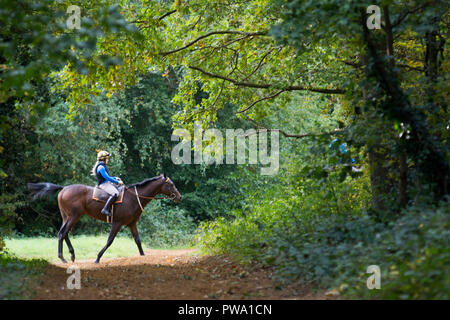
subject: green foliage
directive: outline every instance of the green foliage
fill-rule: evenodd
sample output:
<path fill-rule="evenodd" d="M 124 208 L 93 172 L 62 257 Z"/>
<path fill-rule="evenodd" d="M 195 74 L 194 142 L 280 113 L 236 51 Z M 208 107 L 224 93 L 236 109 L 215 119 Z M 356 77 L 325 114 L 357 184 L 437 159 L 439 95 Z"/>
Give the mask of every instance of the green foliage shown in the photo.
<path fill-rule="evenodd" d="M 67 63 L 73 65 L 78 73 L 87 74 L 86 61 L 91 59 L 97 44 L 97 39 L 111 33 L 126 33 L 132 35 L 136 29 L 125 20 L 120 14 L 117 6 L 105 6 L 100 3 L 81 1 L 61 1 L 57 2 L 45 0 L 37 2 L 25 0 L 15 1 L 1 1 L 0 19 L 2 26 L 0 34 L 0 60 L 2 72 L 0 76 L 2 83 L 0 94 L 0 102 L 4 102 L 11 97 L 29 97 L 36 93 L 34 85 L 48 75 L 52 70 L 63 67 Z M 74 31 L 67 28 L 66 21 L 69 17 L 66 11 L 69 5 L 80 5 L 84 10 L 81 21 L 81 28 Z M 105 54 L 103 61 L 95 61 L 102 66 L 111 65 L 111 57 Z"/>
<path fill-rule="evenodd" d="M 313 137 L 303 139 L 300 143 L 295 140 L 282 140 L 280 145 L 282 163 L 279 173 L 272 177 L 263 177 L 252 174 L 250 170 L 240 176 L 247 176 L 246 183 L 242 185 L 247 196 L 242 209 L 235 210 L 213 221 L 204 223 L 200 226 L 199 243 L 208 252 L 225 252 L 249 259 L 259 256 L 267 245 L 267 238 L 276 237 L 275 230 L 284 226 L 290 226 L 315 217 L 326 217 L 334 215 L 356 214 L 363 208 L 367 207 L 370 200 L 367 171 L 362 176 L 348 173 L 348 167 L 343 165 L 348 160 L 337 151 L 328 149 L 331 139 L 327 136 Z M 323 105 L 315 96 L 304 97 L 299 95 L 292 103 L 286 106 L 287 119 L 281 116 L 270 117 L 265 121 L 283 124 L 293 118 L 301 119 L 289 129 L 301 132 L 322 132 L 333 126 L 336 116 L 341 112 L 337 107 L 334 114 L 322 114 Z"/>
<path fill-rule="evenodd" d="M 103 68 L 119 62 L 106 53 L 101 58 L 94 61 L 92 54 L 95 50 L 98 39 L 112 33 L 119 35 L 126 34 L 131 37 L 136 35 L 134 26 L 129 24 L 120 14 L 117 6 L 109 6 L 106 2 L 70 1 L 22 1 L 0 1 L 0 23 L 2 27 L 0 31 L 0 166 L 0 185 L 3 202 L 0 211 L 0 219 L 3 223 L 0 232 L 0 239 L 9 231 L 16 218 L 28 217 L 29 206 L 24 206 L 26 182 L 42 176 L 40 172 L 47 169 L 48 164 L 40 165 L 39 159 L 52 161 L 51 146 L 45 144 L 41 153 L 38 136 L 42 133 L 35 126 L 38 119 L 54 101 L 50 91 L 51 81 L 48 81 L 48 75 L 53 71 L 61 69 L 67 64 L 73 65 L 77 73 L 87 74 L 86 64 L 90 63 Z M 80 4 L 84 10 L 81 18 L 81 28 L 73 31 L 68 29 L 66 22 L 68 16 L 66 12 L 68 5 Z M 41 215 L 47 223 L 52 220 L 51 216 Z M 38 224 L 42 221 L 34 221 Z"/>
<path fill-rule="evenodd" d="M 187 213 L 185 210 L 177 206 L 167 205 L 154 201 L 146 208 L 142 214 L 138 227 L 139 229 L 141 239 L 148 247 L 166 247 L 183 246 L 187 245 L 191 242 L 193 233 L 196 227 L 196 225 L 191 217 Z"/>
<path fill-rule="evenodd" d="M 448 202 L 437 208 L 413 208 L 405 213 L 402 217 L 386 225 L 377 223 L 365 214 L 360 217 L 353 216 L 324 218 L 310 221 L 308 226 L 297 225 L 295 230 L 283 229 L 278 230 L 270 248 L 265 259 L 273 259 L 279 270 L 278 276 L 291 279 L 302 277 L 303 281 L 313 281 L 327 288 L 338 288 L 341 293 L 362 298 L 413 299 L 448 299 L 450 280 L 448 273 L 444 267 L 450 256 L 448 239 L 449 233 L 448 217 L 449 211 Z M 367 290 L 366 283 L 368 276 L 365 272 L 368 266 L 373 264 L 381 266 L 382 290 Z"/>
<path fill-rule="evenodd" d="M 172 133 L 172 117 L 179 109 L 170 102 L 174 91 L 167 79 L 158 74 L 151 73 L 142 76 L 137 84 L 109 97 L 103 96 L 91 96 L 92 105 L 84 108 L 82 112 L 69 114 L 69 104 L 63 100 L 64 96 L 60 93 L 50 93 L 48 98 L 51 105 L 33 124 L 26 124 L 27 136 L 18 135 L 24 140 L 21 145 L 8 138 L 10 148 L 17 148 L 17 152 L 8 155 L 5 161 L 10 163 L 8 183 L 10 192 L 20 194 L 20 201 L 28 200 L 17 212 L 19 219 L 16 231 L 29 236 L 54 236 L 60 226 L 60 217 L 55 196 L 30 202 L 26 197 L 26 182 L 49 181 L 63 185 L 78 183 L 94 185 L 96 180 L 90 173 L 95 161 L 96 149 L 107 149 L 111 154 L 110 170 L 115 175 L 121 175 L 126 184 L 130 184 L 164 172 L 170 176 L 183 196 L 183 201 L 178 205 L 197 222 L 203 220 L 226 214 L 230 209 L 241 206 L 244 192 L 237 177 L 238 173 L 242 168 L 232 166 L 174 165 L 171 159 L 171 150 L 174 144 L 169 140 Z M 83 216 L 78 226 L 74 230 L 74 234 L 108 232 L 109 226 Z M 218 126 L 226 128 L 232 125 L 227 115 L 223 115 L 218 122 Z"/>
<path fill-rule="evenodd" d="M 47 261 L 40 259 L 19 259 L 6 251 L 2 251 L 0 254 L 0 299 L 7 299 L 5 300 L 14 299 L 27 299 L 31 298 L 29 286 L 32 281 L 38 281 L 38 277 L 42 274 L 42 270 L 48 265 Z"/>
<path fill-rule="evenodd" d="M 354 116 L 346 129 L 347 139 L 366 148 L 369 153 L 381 153 L 382 163 L 371 162 L 371 168 L 382 182 L 371 181 L 374 192 L 374 198 L 394 198 L 384 200 L 384 208 L 398 206 L 399 197 L 395 186 L 404 182 L 407 178 L 399 178 L 399 158 L 403 155 L 408 158 L 409 174 L 432 190 L 435 201 L 448 194 L 448 145 L 445 138 L 447 134 L 437 123 L 448 123 L 448 112 L 441 88 L 448 82 L 448 69 L 443 54 L 445 45 L 444 36 L 448 31 L 448 11 L 441 9 L 448 6 L 443 0 L 425 4 L 402 0 L 382 2 L 379 6 L 384 26 L 378 30 L 367 30 L 366 23 L 369 17 L 365 10 L 374 3 L 367 1 L 348 1 L 344 4 L 340 1 L 276 1 L 281 9 L 281 21 L 271 28 L 271 33 L 280 43 L 294 47 L 299 55 L 315 52 L 318 48 L 330 53 L 339 61 L 354 68 L 340 70 L 346 74 L 346 85 L 348 89 L 345 96 L 353 104 Z M 423 189 L 410 188 L 399 192 L 405 199 L 407 194 L 424 193 Z M 335 70 L 336 66 L 328 63 L 328 68 Z M 421 48 L 418 43 L 426 43 Z M 440 127 L 440 132 L 435 131 Z"/>
<path fill-rule="evenodd" d="M 216 253 L 230 253 L 244 260 L 257 260 L 275 268 L 275 277 L 282 281 L 295 281 L 313 283 L 325 289 L 332 289 L 339 294 L 349 297 L 393 299 L 449 299 L 450 276 L 445 266 L 450 259 L 449 240 L 449 203 L 445 202 L 437 207 L 412 208 L 402 213 L 401 217 L 386 224 L 378 223 L 366 214 L 354 215 L 321 215 L 305 212 L 293 212 L 290 216 L 286 214 L 281 217 L 277 210 L 271 210 L 275 218 L 261 210 L 244 216 L 237 214 L 233 222 L 219 219 L 212 223 L 203 225 L 197 238 L 204 251 Z M 366 281 L 369 276 L 366 272 L 367 267 L 375 264 L 381 267 L 381 290 L 367 290 Z"/>
<path fill-rule="evenodd" d="M 1 253 L 5 246 L 3 239 L 10 235 L 13 229 L 15 222 L 17 218 L 16 209 L 24 205 L 24 201 L 17 201 L 17 195 L 2 194 L 0 197 L 0 251 Z"/>
<path fill-rule="evenodd" d="M 144 213 L 139 226 L 144 243 L 154 246 L 177 245 L 189 242 L 196 224 L 201 223 L 197 236 L 201 247 L 208 252 L 233 254 L 243 259 L 256 259 L 275 266 L 279 279 L 311 282 L 349 296 L 410 299 L 448 298 L 448 202 L 436 203 L 448 193 L 448 60 L 444 53 L 447 48 L 448 12 L 445 1 L 425 2 L 394 0 L 382 1 L 383 29 L 367 31 L 365 10 L 372 1 L 294 0 L 204 1 L 123 1 L 118 7 L 110 1 L 70 1 L 82 8 L 82 29 L 68 32 L 65 25 L 67 2 L 0 1 L 0 70 L 0 211 L 0 253 L 3 246 L 2 239 L 18 220 L 16 231 L 31 235 L 54 235 L 61 224 L 55 198 L 27 203 L 25 185 L 31 181 L 50 181 L 60 184 L 82 183 L 94 185 L 95 179 L 89 174 L 98 148 L 112 152 L 110 168 L 128 184 L 165 172 L 174 180 L 184 199 L 178 206 L 154 201 Z M 204 127 L 280 129 L 280 170 L 277 176 L 262 177 L 253 165 L 174 165 L 170 157 L 173 146 L 169 139 L 174 128 L 191 128 L 195 120 L 203 120 Z M 382 271 L 382 291 L 370 291 L 365 288 L 366 266 L 379 263 Z M 75 233 L 107 232 L 109 226 L 83 217 Z M 346 143 L 349 153 L 343 154 L 339 149 L 340 143 Z M 353 170 L 352 157 L 363 171 Z M 330 145 L 332 138 L 340 142 Z"/>
<path fill-rule="evenodd" d="M 76 82 L 73 67 L 62 72 L 66 87 L 77 93 L 71 100 L 83 100 L 85 94 L 96 90 L 97 82 L 111 92 L 136 81 L 143 68 L 157 68 L 178 87 L 172 101 L 181 107 L 172 118 L 178 126 L 190 126 L 194 120 L 202 120 L 206 123 L 216 123 L 221 110 L 226 109 L 258 126 L 261 121 L 280 129 L 279 123 L 267 122 L 266 118 L 285 111 L 285 105 L 296 97 L 295 92 L 316 92 L 329 101 L 329 108 L 344 104 L 348 110 L 337 123 L 345 140 L 369 153 L 381 151 L 385 163 L 370 162 L 371 168 L 383 182 L 372 181 L 373 198 L 386 199 L 381 207 L 402 208 L 415 194 L 423 192 L 414 188 L 396 190 L 405 180 L 399 166 L 399 158 L 406 154 L 407 178 L 418 178 L 433 189 L 440 199 L 447 187 L 448 173 L 445 123 L 448 117 L 445 106 L 446 64 L 443 55 L 445 41 L 440 40 L 447 29 L 445 22 L 448 17 L 441 8 L 445 3 L 440 1 L 423 5 L 419 3 L 396 0 L 380 4 L 385 20 L 389 20 L 394 26 L 370 31 L 370 38 L 366 31 L 366 10 L 372 1 L 349 1 L 344 4 L 339 1 L 230 1 L 211 4 L 201 0 L 188 2 L 172 1 L 128 4 L 123 7 L 129 19 L 136 22 L 144 39 L 139 45 L 127 38 L 103 43 L 100 49 L 115 52 L 128 52 L 134 49 L 142 53 L 139 57 L 127 56 L 124 60 L 128 68 L 114 68 L 109 74 L 97 73 L 96 77 L 88 76 Z M 432 31 L 437 53 L 435 61 L 424 61 L 426 47 L 419 45 L 425 41 L 429 50 Z M 289 128 L 296 120 L 284 114 Z M 438 65 L 430 76 L 430 63 Z M 134 77 L 128 77 L 129 70 L 134 70 Z"/>

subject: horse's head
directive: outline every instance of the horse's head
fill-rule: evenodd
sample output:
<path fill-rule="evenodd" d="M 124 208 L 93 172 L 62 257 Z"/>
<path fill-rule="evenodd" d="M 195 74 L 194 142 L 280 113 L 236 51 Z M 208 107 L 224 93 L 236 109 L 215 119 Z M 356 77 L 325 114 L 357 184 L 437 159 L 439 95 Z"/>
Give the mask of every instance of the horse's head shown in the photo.
<path fill-rule="evenodd" d="M 164 181 L 162 186 L 160 190 L 160 193 L 166 195 L 172 199 L 175 203 L 179 203 L 181 200 L 181 194 L 180 194 L 172 180 L 164 174 L 160 175 Z"/>

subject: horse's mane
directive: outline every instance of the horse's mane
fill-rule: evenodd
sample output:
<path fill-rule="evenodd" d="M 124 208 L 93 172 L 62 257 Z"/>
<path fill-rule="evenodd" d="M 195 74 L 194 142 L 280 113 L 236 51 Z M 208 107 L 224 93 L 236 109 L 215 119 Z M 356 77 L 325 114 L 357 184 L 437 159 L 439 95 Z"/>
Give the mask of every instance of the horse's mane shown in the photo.
<path fill-rule="evenodd" d="M 144 180 L 143 181 L 128 185 L 127 187 L 129 188 L 136 187 L 134 186 L 138 187 L 143 186 L 148 183 L 159 179 L 161 178 L 161 175 L 158 176 L 150 178 L 148 178 Z"/>

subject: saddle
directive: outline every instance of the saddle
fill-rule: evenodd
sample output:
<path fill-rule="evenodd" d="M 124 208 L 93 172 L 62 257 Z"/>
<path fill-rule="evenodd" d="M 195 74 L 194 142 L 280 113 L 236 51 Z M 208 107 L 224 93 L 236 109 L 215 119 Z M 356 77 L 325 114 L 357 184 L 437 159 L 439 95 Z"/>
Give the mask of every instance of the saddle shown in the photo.
<path fill-rule="evenodd" d="M 106 202 L 110 196 L 107 192 L 101 189 L 97 186 L 95 186 L 93 193 L 92 199 L 101 202 L 106 203 Z M 119 194 L 119 195 L 113 204 L 118 204 L 122 203 L 124 195 L 125 187 L 126 186 L 121 186 L 118 188 Z"/>

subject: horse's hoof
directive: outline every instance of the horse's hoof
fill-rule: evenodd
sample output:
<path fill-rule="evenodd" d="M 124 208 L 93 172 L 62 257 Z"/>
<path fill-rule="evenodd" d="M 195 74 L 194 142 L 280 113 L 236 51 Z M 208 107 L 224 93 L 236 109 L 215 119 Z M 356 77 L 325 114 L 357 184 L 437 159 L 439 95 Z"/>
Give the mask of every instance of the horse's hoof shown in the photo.
<path fill-rule="evenodd" d="M 62 262 L 63 263 L 67 263 L 67 262 L 64 258 L 60 258 Z"/>
<path fill-rule="evenodd" d="M 99 264 L 99 260 L 97 260 L 96 259 L 95 264 Z"/>
<path fill-rule="evenodd" d="M 75 256 L 72 256 L 71 259 L 72 262 L 75 262 Z"/>

